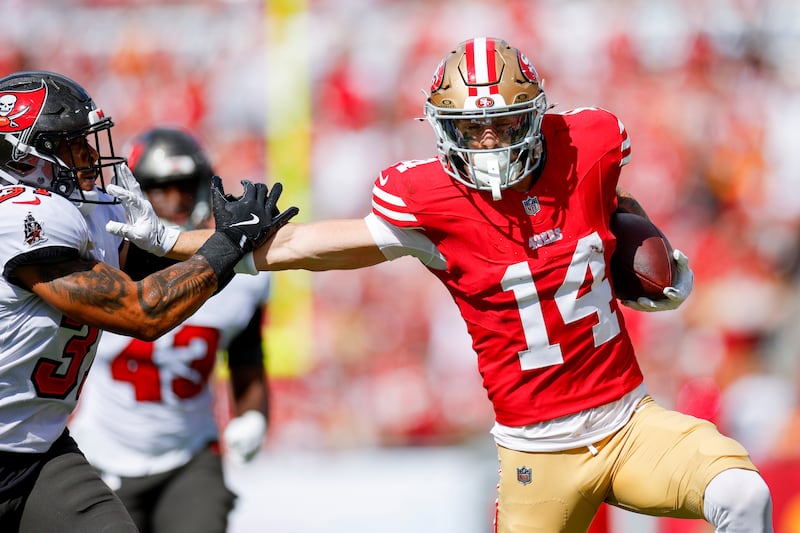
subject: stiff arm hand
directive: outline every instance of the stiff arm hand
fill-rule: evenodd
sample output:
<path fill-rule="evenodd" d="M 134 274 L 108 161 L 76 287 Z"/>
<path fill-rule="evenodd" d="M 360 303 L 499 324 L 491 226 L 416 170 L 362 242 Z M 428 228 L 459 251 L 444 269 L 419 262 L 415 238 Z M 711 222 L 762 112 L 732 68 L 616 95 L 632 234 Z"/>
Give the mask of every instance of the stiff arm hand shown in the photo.
<path fill-rule="evenodd" d="M 271 191 L 262 183 L 254 184 L 248 180 L 242 180 L 243 194 L 239 198 L 225 193 L 220 176 L 212 176 L 212 208 L 215 220 L 216 231 L 197 252 L 208 259 L 218 278 L 218 291 L 222 289 L 234 275 L 234 267 L 245 254 L 251 251 L 272 237 L 275 232 L 299 212 L 298 208 L 293 206 L 282 212 L 276 206 L 282 190 L 282 185 L 276 182 Z"/>
<path fill-rule="evenodd" d="M 639 298 L 635 301 L 621 301 L 622 304 L 637 311 L 652 312 L 676 309 L 687 299 L 693 288 L 694 276 L 693 272 L 689 266 L 689 261 L 687 256 L 676 248 L 673 252 L 673 257 L 676 262 L 677 268 L 677 277 L 673 286 L 664 288 L 663 293 L 666 298 L 658 300 L 654 300 L 644 297 Z"/>
<path fill-rule="evenodd" d="M 282 183 L 275 183 L 269 192 L 264 184 L 253 184 L 247 180 L 241 180 L 244 190 L 241 200 L 254 199 L 254 203 L 237 202 L 238 199 L 224 192 L 222 181 L 219 176 L 213 176 L 212 181 L 212 205 L 217 231 L 222 231 L 246 253 L 254 249 L 271 238 L 273 234 L 299 212 L 298 208 L 293 206 L 282 212 L 277 208 L 277 202 L 282 192 Z"/>

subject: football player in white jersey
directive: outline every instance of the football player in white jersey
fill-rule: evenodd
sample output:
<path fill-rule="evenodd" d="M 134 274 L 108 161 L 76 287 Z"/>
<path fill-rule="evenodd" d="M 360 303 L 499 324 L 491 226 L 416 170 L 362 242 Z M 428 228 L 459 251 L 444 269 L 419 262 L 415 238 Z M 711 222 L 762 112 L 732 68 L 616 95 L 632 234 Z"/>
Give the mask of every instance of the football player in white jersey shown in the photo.
<path fill-rule="evenodd" d="M 151 343 L 107 332 L 100 342 L 91 374 L 84 385 L 78 409 L 70 424 L 71 433 L 86 456 L 127 507 L 141 533 L 221 533 L 226 530 L 228 513 L 233 508 L 235 496 L 225 485 L 212 401 L 213 370 L 218 350 L 227 350 L 235 415 L 223 434 L 223 448 L 227 456 L 244 463 L 254 457 L 263 443 L 268 412 L 268 395 L 261 330 L 263 306 L 268 296 L 269 272 L 251 276 L 238 276 L 182 324 Z M 131 169 L 159 218 L 187 230 L 211 224 L 210 197 L 213 172 L 209 158 L 193 135 L 175 127 L 149 129 L 132 141 L 125 152 Z"/>
<path fill-rule="evenodd" d="M 150 254 L 186 257 L 185 249 L 198 251 L 186 260 L 134 281 L 124 270 L 142 252 L 106 230 L 136 219 L 154 220 L 153 210 L 133 184 L 133 191 L 105 180 L 124 182 L 131 176 L 123 158 L 114 156 L 111 129 L 113 125 L 79 84 L 61 74 L 32 70 L 0 78 L 0 334 L 0 532 L 65 532 L 136 531 L 136 526 L 118 497 L 105 485 L 77 447 L 66 426 L 95 355 L 102 329 L 150 341 L 180 325 L 233 277 L 234 268 L 243 256 L 297 212 L 279 213 L 275 206 L 280 191 L 244 180 L 241 198 L 225 194 L 217 177 L 213 181 L 211 205 L 217 227 L 197 250 L 197 240 L 187 239 L 177 229 L 151 223 L 149 237 L 138 241 Z M 126 198 L 124 210 L 111 194 Z"/>

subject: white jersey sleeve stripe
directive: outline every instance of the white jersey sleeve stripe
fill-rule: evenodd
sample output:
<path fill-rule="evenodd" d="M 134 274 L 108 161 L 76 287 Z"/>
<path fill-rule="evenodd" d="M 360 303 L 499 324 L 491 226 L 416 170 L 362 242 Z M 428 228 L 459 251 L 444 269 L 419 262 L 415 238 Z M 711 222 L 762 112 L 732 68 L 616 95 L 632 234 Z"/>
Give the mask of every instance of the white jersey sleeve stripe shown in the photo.
<path fill-rule="evenodd" d="M 406 207 L 406 205 L 402 198 L 391 194 L 376 186 L 374 186 L 372 192 L 374 196 L 387 203 L 395 206 L 402 207 Z"/>
<path fill-rule="evenodd" d="M 403 213 L 391 210 L 384 207 L 373 201 L 372 204 L 373 209 L 379 212 L 388 218 L 400 222 L 413 222 L 417 221 L 416 217 L 410 213 Z"/>

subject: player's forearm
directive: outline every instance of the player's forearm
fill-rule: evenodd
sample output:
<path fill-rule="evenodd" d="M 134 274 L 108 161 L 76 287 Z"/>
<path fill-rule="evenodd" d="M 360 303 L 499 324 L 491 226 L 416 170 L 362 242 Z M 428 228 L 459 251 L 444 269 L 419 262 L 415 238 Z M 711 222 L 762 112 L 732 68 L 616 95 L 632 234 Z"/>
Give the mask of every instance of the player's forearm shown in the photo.
<path fill-rule="evenodd" d="M 377 264 L 386 260 L 369 233 L 363 219 L 333 220 L 299 224 L 288 224 L 279 230 L 273 239 L 253 252 L 257 270 L 276 270 L 299 269 L 314 271 L 360 268 Z"/>
<path fill-rule="evenodd" d="M 141 314 L 147 329 L 139 331 L 137 336 L 149 340 L 157 338 L 186 320 L 217 290 L 219 281 L 216 274 L 209 266 L 208 260 L 200 255 L 193 255 L 188 259 L 173 266 L 150 275 L 137 283 L 138 308 L 134 306 L 134 312 Z"/>
<path fill-rule="evenodd" d="M 192 256 L 206 241 L 215 231 L 211 229 L 201 229 L 199 230 L 185 231 L 181 232 L 174 246 L 166 255 L 171 259 L 184 260 Z"/>
<path fill-rule="evenodd" d="M 231 387 L 233 395 L 233 412 L 234 416 L 238 416 L 250 410 L 261 412 L 265 418 L 269 418 L 269 395 L 267 387 L 267 382 L 265 378 L 265 368 L 254 365 L 245 367 L 236 367 L 231 369 Z"/>
<path fill-rule="evenodd" d="M 70 318 L 83 324 L 146 340 L 153 340 L 181 323 L 199 308 L 202 303 L 217 289 L 217 278 L 206 259 L 200 256 L 196 256 L 151 275 L 138 282 L 134 282 L 124 273 L 103 263 L 89 263 L 78 261 L 63 262 L 20 269 L 20 277 L 37 295 Z"/>

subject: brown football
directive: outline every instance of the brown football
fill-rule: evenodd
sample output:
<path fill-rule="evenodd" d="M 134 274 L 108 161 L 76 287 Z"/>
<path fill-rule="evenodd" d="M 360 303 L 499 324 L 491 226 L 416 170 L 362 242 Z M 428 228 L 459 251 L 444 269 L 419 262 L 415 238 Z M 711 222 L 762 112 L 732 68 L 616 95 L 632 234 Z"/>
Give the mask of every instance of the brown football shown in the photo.
<path fill-rule="evenodd" d="M 611 278 L 617 298 L 621 300 L 636 300 L 642 296 L 655 300 L 664 299 L 663 289 L 672 286 L 677 276 L 677 266 L 673 258 L 673 250 L 668 240 L 656 225 L 646 218 L 629 213 L 615 213 L 611 219 L 610 229 L 617 239 L 616 248 L 611 260 Z"/>

